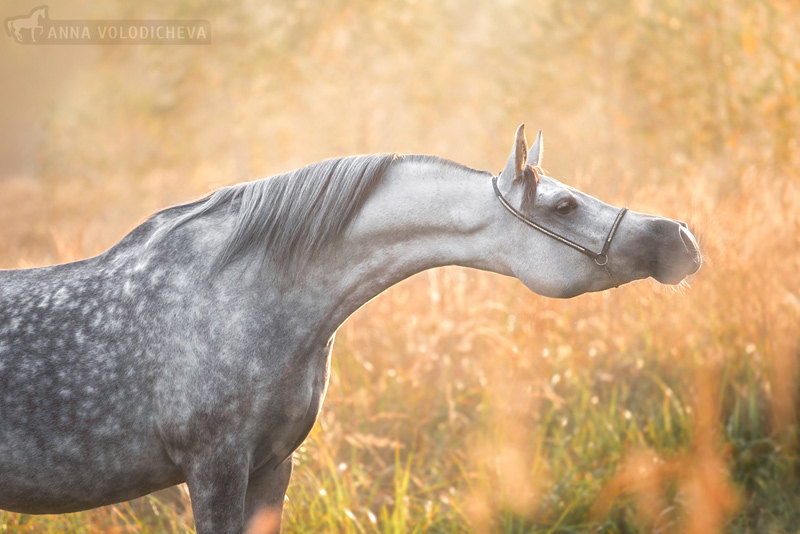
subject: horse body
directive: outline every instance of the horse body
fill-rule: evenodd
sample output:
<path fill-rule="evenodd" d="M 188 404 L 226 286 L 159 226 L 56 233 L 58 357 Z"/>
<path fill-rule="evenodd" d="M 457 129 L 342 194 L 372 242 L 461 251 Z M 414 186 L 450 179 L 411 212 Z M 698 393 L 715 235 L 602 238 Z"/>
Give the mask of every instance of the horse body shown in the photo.
<path fill-rule="evenodd" d="M 164 453 L 141 414 L 153 412 L 152 387 L 156 378 L 150 355 L 142 350 L 148 332 L 138 329 L 130 320 L 139 304 L 126 298 L 124 285 L 116 285 L 121 268 L 103 256 L 66 265 L 0 273 L 0 362 L 2 390 L 0 422 L 0 500 L 6 508 L 25 512 L 72 511 L 104 501 L 113 501 L 119 493 L 130 499 L 127 484 L 114 484 L 116 480 L 168 477 L 161 484 L 168 484 L 175 475 L 164 471 Z"/>
<path fill-rule="evenodd" d="M 248 451 L 248 470 L 268 464 L 272 470 L 287 457 L 312 427 L 326 384 L 330 334 L 316 337 L 278 304 L 280 293 L 263 288 L 253 297 L 254 286 L 223 288 L 222 279 L 206 285 L 200 275 L 203 253 L 185 239 L 194 229 L 148 249 L 142 245 L 154 228 L 170 217 L 159 216 L 139 228 L 109 252 L 91 259 L 65 265 L 0 273 L 0 381 L 3 393 L 0 414 L 0 504 L 11 510 L 32 513 L 75 511 L 131 498 L 184 481 L 186 465 L 197 447 L 204 454 Z"/>
<path fill-rule="evenodd" d="M 488 174 L 434 158 L 374 156 L 334 160 L 285 176 L 222 190 L 199 202 L 167 209 L 150 218 L 103 255 L 66 265 L 0 273 L 0 508 L 29 513 L 66 512 L 117 502 L 187 481 L 198 532 L 239 532 L 258 509 L 267 508 L 279 516 L 291 470 L 291 454 L 311 430 L 325 397 L 334 332 L 361 305 L 398 281 L 424 269 L 453 263 L 515 276 L 540 293 L 561 297 L 602 289 L 647 276 L 679 279 L 699 268 L 699 255 L 690 234 L 676 222 L 634 213 L 623 219 L 608 258 L 616 283 L 586 257 L 516 223 L 494 197 Z M 518 203 L 532 186 L 542 220 L 561 230 L 591 242 L 603 241 L 616 209 L 545 178 L 536 184 L 524 184 L 525 142 L 518 140 L 499 182 L 508 201 Z M 571 223 L 554 215 L 565 196 L 584 203 L 584 225 L 574 213 Z M 252 226 L 266 211 L 281 220 Z M 220 250 L 229 250 L 220 266 Z"/>

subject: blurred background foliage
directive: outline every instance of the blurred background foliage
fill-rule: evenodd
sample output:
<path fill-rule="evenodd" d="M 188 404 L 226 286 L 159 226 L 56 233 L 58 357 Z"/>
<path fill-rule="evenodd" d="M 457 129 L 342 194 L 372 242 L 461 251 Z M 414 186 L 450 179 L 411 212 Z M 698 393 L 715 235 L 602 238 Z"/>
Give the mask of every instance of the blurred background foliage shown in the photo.
<path fill-rule="evenodd" d="M 151 212 L 233 182 L 267 176 L 327 157 L 372 152 L 432 153 L 492 172 L 502 168 L 518 123 L 546 131 L 545 166 L 551 174 L 608 201 L 691 221 L 701 240 L 707 263 L 689 287 L 667 292 L 648 282 L 563 302 L 536 297 L 515 281 L 453 267 L 416 276 L 365 307 L 344 326 L 336 342 L 332 383 L 320 423 L 299 453 L 286 516 L 288 531 L 411 531 L 794 532 L 800 520 L 796 427 L 798 335 L 800 312 L 800 4 L 789 0 L 432 1 L 333 0 L 153 3 L 112 1 L 91 4 L 69 1 L 50 6 L 50 19 L 209 19 L 213 44 L 206 46 L 22 46 L 0 38 L 0 268 L 26 267 L 76 259 L 103 251 Z M 0 528 L 15 532 L 191 529 L 185 492 L 174 490 L 128 504 L 70 516 L 40 518 L 0 513 Z M 3 4 L 3 17 L 27 13 L 34 5 L 14 0 Z"/>

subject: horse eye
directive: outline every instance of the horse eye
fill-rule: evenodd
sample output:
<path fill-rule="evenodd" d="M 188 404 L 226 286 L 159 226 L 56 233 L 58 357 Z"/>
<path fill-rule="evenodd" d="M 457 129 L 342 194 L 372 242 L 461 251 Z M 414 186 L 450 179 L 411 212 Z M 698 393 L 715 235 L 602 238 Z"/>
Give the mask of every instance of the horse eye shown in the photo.
<path fill-rule="evenodd" d="M 573 198 L 569 198 L 561 201 L 557 204 L 555 208 L 558 213 L 562 215 L 568 214 L 577 207 L 577 203 Z"/>

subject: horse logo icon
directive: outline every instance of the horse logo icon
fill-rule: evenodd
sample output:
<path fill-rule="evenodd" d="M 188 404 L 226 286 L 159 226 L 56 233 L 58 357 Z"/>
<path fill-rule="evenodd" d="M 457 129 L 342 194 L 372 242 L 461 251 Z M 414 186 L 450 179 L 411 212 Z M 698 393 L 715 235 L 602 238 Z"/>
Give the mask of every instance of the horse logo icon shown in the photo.
<path fill-rule="evenodd" d="M 44 34 L 44 27 L 43 22 L 48 20 L 47 12 L 48 6 L 40 6 L 35 8 L 27 15 L 5 18 L 5 24 L 6 30 L 9 36 L 13 36 L 18 43 L 26 44 L 31 43 L 36 43 L 36 36 Z M 26 39 L 27 35 L 23 33 L 23 30 L 29 30 L 30 39 Z"/>

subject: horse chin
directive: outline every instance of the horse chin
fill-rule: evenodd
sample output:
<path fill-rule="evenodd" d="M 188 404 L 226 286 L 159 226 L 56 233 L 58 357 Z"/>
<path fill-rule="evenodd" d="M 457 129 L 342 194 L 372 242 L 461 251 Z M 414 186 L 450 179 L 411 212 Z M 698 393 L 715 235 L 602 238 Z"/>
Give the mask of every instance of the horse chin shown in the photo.
<path fill-rule="evenodd" d="M 671 268 L 664 268 L 656 269 L 652 276 L 656 280 L 662 284 L 675 285 L 680 283 L 689 276 L 697 272 L 700 268 L 702 261 L 698 253 L 697 257 L 692 257 L 680 264 L 671 266 Z"/>
<path fill-rule="evenodd" d="M 668 285 L 676 285 L 683 281 L 687 276 L 683 274 L 677 273 L 660 273 L 653 275 L 653 278 L 660 283 Z"/>

